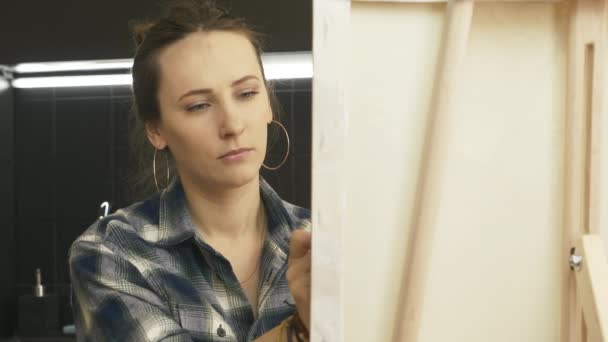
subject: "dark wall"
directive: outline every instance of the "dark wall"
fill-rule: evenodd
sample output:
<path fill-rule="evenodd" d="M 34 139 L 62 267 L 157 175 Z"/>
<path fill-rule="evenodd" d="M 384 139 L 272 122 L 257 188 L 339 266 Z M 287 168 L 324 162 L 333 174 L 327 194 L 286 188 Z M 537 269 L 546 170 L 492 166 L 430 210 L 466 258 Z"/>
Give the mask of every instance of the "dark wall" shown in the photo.
<path fill-rule="evenodd" d="M 114 87 L 59 88 L 51 89 L 19 89 L 15 91 L 16 209 L 16 257 L 9 258 L 11 264 L 16 263 L 16 287 L 19 294 L 31 294 L 35 268 L 41 268 L 48 292 L 62 295 L 63 323 L 71 323 L 71 313 L 68 305 L 69 279 L 67 260 L 68 249 L 73 240 L 98 217 L 100 203 L 110 201 L 115 209 L 129 204 L 124 192 L 126 171 L 130 164 L 127 140 L 131 99 L 129 87 Z M 281 121 L 290 133 L 291 151 L 288 161 L 277 171 L 262 171 L 263 175 L 285 200 L 310 209 L 311 105 L 311 80 L 287 80 L 276 84 L 278 98 L 283 110 Z M 284 155 L 286 143 L 283 133 L 277 129 L 277 142 L 269 152 L 268 165 L 277 165 Z M 13 306 L 9 313 L 13 314 L 17 308 Z M 14 324 L 5 319 L 2 324 Z"/>
<path fill-rule="evenodd" d="M 2 45 L 0 52 L 0 64 L 11 64 L 26 62 L 127 58 L 132 56 L 132 39 L 127 24 L 129 20 L 145 18 L 158 12 L 158 0 L 128 0 L 80 1 L 66 0 L 42 1 L 3 0 L 0 15 L 0 41 Z M 312 0 L 285 1 L 281 0 L 246 1 L 242 0 L 219 0 L 216 2 L 230 9 L 233 15 L 244 17 L 260 31 L 268 34 L 267 52 L 283 51 L 310 51 L 312 30 Z"/>
<path fill-rule="evenodd" d="M 15 237 L 14 172 L 15 163 L 14 148 L 14 121 L 13 92 L 4 79 L 0 77 L 0 225 L 2 233 L 0 240 L 0 270 L 2 274 L 0 282 L 0 337 L 7 337 L 14 323 L 15 312 L 10 309 L 15 307 L 16 300 L 15 295 Z"/>

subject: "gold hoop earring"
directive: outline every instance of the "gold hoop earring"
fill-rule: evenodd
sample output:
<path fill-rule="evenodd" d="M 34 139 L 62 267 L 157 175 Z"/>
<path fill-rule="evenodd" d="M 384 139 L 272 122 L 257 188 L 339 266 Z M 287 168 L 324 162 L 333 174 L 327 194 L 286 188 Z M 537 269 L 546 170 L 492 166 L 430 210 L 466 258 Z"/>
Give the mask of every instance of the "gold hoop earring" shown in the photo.
<path fill-rule="evenodd" d="M 279 122 L 275 120 L 272 120 L 272 122 L 276 122 L 283 130 L 285 133 L 287 141 L 287 152 L 281 163 L 278 166 L 274 167 L 269 167 L 262 163 L 262 166 L 269 170 L 276 170 L 280 168 L 286 161 L 289 155 L 290 147 L 290 141 L 289 137 L 288 132 L 284 126 Z"/>
<path fill-rule="evenodd" d="M 156 173 L 156 157 L 158 149 L 155 148 L 153 159 L 153 174 L 156 188 L 159 193 L 160 191 L 160 187 L 159 189 Z M 166 158 L 166 164 L 167 172 L 166 170 L 167 178 L 167 185 L 168 187 L 170 177 L 169 170 L 169 164 L 168 155 Z"/>

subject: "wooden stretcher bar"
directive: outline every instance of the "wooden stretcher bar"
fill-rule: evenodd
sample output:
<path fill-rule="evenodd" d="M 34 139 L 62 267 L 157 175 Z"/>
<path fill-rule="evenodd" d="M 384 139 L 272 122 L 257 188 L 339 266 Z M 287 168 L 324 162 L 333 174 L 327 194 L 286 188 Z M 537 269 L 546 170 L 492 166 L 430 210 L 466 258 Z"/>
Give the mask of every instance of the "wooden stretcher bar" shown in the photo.
<path fill-rule="evenodd" d="M 459 0 L 448 2 L 446 17 L 433 92 L 432 104 L 423 147 L 423 158 L 420 169 L 412 222 L 402 285 L 401 298 L 399 302 L 394 338 L 394 342 L 412 342 L 417 340 L 420 324 L 420 320 L 429 268 L 435 224 L 439 203 L 443 168 L 443 163 L 447 160 L 448 152 L 447 132 L 453 121 L 450 117 L 450 104 L 458 86 L 459 72 L 465 57 L 474 5 L 473 0 Z"/>

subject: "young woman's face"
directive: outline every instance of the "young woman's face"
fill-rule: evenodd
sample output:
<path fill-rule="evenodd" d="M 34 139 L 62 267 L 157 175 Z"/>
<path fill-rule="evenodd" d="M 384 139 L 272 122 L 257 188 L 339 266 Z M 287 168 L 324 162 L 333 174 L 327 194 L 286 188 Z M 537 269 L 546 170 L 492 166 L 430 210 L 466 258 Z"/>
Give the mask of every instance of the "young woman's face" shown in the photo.
<path fill-rule="evenodd" d="M 157 148 L 169 147 L 182 177 L 187 176 L 196 182 L 214 186 L 240 186 L 257 177 L 266 152 L 267 126 L 272 120 L 272 113 L 268 95 L 254 48 L 246 37 L 238 33 L 222 31 L 192 33 L 185 38 L 169 46 L 161 52 L 158 59 L 160 68 L 159 91 L 160 122 L 152 126 L 148 125 L 148 137 Z"/>

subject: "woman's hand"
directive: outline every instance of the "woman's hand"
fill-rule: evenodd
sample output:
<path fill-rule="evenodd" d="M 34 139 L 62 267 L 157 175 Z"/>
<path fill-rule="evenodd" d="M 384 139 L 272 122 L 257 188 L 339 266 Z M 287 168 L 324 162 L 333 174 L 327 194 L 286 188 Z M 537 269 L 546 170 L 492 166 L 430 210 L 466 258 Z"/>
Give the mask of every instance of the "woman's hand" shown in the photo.
<path fill-rule="evenodd" d="M 308 330 L 310 330 L 310 308 L 311 286 L 311 232 L 301 230 L 297 230 L 292 233 L 290 244 L 290 252 L 286 276 L 291 293 L 294 298 L 298 313 L 302 321 Z"/>

